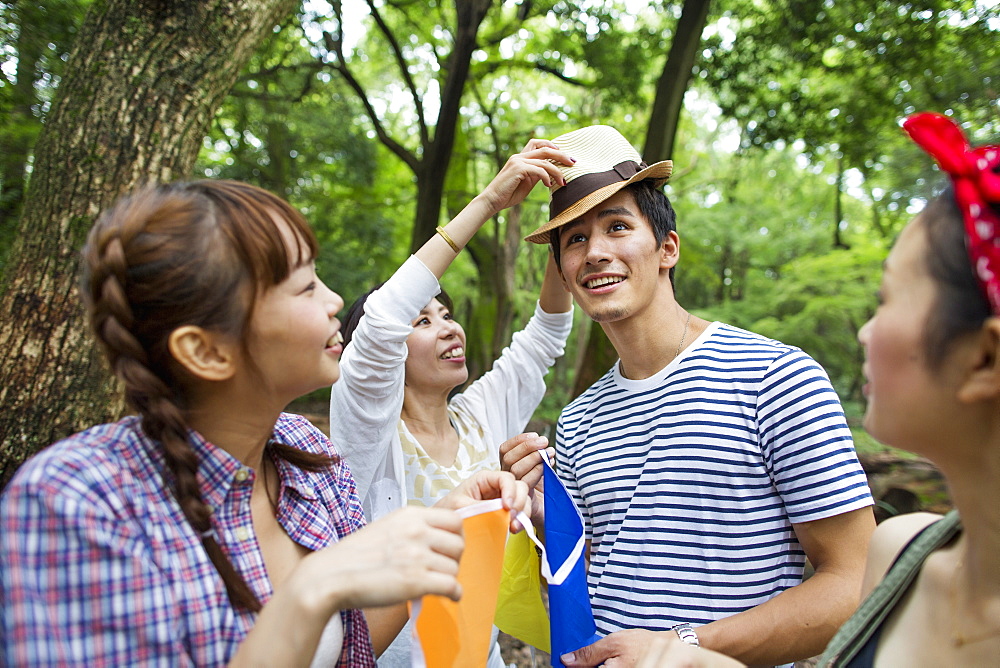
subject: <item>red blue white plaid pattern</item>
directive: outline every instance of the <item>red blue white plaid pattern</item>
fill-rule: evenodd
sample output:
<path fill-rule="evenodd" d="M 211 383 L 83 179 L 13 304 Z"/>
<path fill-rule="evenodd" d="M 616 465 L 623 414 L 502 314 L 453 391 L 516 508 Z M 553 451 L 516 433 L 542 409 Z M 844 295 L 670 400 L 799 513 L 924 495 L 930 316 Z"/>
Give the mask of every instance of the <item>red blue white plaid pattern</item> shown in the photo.
<path fill-rule="evenodd" d="M 0 498 L 0 666 L 119 666 L 130 665 L 203 666 L 227 664 L 254 623 L 255 615 L 231 606 L 223 583 L 173 496 L 164 487 L 162 475 L 165 465 L 160 448 L 143 433 L 138 418 L 132 417 L 77 434 L 42 451 L 23 465 Z M 253 531 L 249 500 L 255 474 L 237 460 L 192 432 L 192 441 L 200 461 L 199 481 L 205 500 L 214 508 L 213 527 L 231 560 L 263 603 L 273 594 Z M 278 519 L 293 540 L 312 550 L 323 548 L 364 525 L 363 513 L 346 462 L 319 473 L 310 473 L 278 461 L 282 482 Z M 313 453 L 334 451 L 327 437 L 302 417 L 284 413 L 275 426 L 273 439 Z M 360 610 L 344 611 L 345 639 L 339 666 L 374 666 L 374 657 L 367 626 Z"/>

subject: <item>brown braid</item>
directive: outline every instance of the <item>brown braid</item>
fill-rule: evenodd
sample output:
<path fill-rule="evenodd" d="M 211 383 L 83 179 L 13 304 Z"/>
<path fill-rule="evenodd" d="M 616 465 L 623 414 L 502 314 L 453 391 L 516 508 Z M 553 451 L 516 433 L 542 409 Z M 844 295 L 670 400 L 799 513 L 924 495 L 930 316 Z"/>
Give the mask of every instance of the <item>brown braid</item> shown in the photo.
<path fill-rule="evenodd" d="M 256 293 L 290 275 L 289 252 L 314 257 L 318 244 L 300 214 L 276 196 L 243 183 L 205 181 L 146 188 L 124 198 L 103 214 L 92 229 L 83 252 L 83 295 L 94 331 L 115 374 L 124 382 L 126 399 L 141 416 L 144 432 L 161 445 L 168 471 L 164 475 L 188 521 L 201 538 L 205 550 L 221 576 L 233 605 L 257 612 L 262 605 L 226 555 L 212 531 L 210 507 L 203 501 L 197 478 L 198 458 L 191 445 L 185 411 L 184 376 L 177 372 L 168 345 L 170 333 L 182 325 L 194 325 L 238 337 L 244 341 Z M 267 451 L 296 466 L 313 471 L 327 467 L 337 459 L 275 443 Z M 274 220 L 275 214 L 289 223 L 298 236 L 298 249 L 286 249 Z"/>

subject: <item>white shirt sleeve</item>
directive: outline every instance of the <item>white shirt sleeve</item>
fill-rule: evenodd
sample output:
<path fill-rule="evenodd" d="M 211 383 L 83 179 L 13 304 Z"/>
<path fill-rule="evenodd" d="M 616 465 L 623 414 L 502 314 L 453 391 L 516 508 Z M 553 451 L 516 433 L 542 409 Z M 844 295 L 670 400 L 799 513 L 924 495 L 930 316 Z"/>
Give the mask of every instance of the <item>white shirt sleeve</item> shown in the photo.
<path fill-rule="evenodd" d="M 563 354 L 573 321 L 573 311 L 551 314 L 544 311 L 536 304 L 535 313 L 523 330 L 514 334 L 511 343 L 494 363 L 492 369 L 471 384 L 467 390 L 452 399 L 451 405 L 476 417 L 483 426 L 488 439 L 497 447 L 503 441 L 522 432 L 546 392 L 544 376 L 557 358 Z"/>
<path fill-rule="evenodd" d="M 441 289 L 437 279 L 418 258 L 411 256 L 380 289 L 373 293 L 365 303 L 365 311 L 341 357 L 341 377 L 331 388 L 330 411 L 331 440 L 351 469 L 366 516 L 369 521 L 405 504 L 405 482 L 397 428 L 402 408 L 407 351 L 406 340 L 412 329 L 411 322 Z"/>

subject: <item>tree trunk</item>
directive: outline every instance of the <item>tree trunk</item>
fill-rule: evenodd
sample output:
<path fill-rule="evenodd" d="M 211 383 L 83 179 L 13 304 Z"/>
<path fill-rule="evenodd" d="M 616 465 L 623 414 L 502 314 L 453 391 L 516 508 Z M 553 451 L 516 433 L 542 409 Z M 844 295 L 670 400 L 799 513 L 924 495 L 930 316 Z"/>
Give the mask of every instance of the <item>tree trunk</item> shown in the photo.
<path fill-rule="evenodd" d="M 456 25 L 454 46 L 447 63 L 446 79 L 442 86 L 440 109 L 434 131 L 434 137 L 424 148 L 417 177 L 418 190 L 414 223 L 411 241 L 411 253 L 419 249 L 434 233 L 440 219 L 444 185 L 460 118 L 461 103 L 470 69 L 472 55 L 477 46 L 477 35 L 481 24 L 493 3 L 493 0 L 456 0 Z"/>
<path fill-rule="evenodd" d="M 837 175 L 835 187 L 833 248 L 838 249 L 849 249 L 850 247 L 843 239 L 841 232 L 841 226 L 843 219 L 843 208 L 842 199 L 844 186 L 843 185 L 845 173 L 843 154 L 838 158 L 837 167 Z"/>
<path fill-rule="evenodd" d="M 658 81 L 644 148 L 642 156 L 649 163 L 670 158 L 673 154 L 673 146 L 684 96 L 687 89 L 712 0 L 685 0 L 673 37 L 665 66 Z"/>
<path fill-rule="evenodd" d="M 514 305 L 516 253 L 521 244 L 520 231 L 521 204 L 507 210 L 507 221 L 502 236 L 499 232 L 489 237 L 481 232 L 470 242 L 468 249 L 473 256 L 479 278 L 476 302 L 468 305 L 464 312 L 469 314 L 466 331 L 467 339 L 469 378 L 474 380 L 490 369 L 503 350 L 510 342 L 514 318 Z"/>
<path fill-rule="evenodd" d="M 257 45 L 295 6 L 297 0 L 96 0 L 88 14 L 71 55 L 52 110 L 36 146 L 34 169 L 3 285 L 1 312 L 6 314 L 0 329 L 0 419 L 0 487 L 8 480 L 18 465 L 41 447 L 92 424 L 118 417 L 124 408 L 120 389 L 109 377 L 89 335 L 77 290 L 78 252 L 96 215 L 119 195 L 148 180 L 166 181 L 189 176 L 203 137 L 216 110 Z"/>

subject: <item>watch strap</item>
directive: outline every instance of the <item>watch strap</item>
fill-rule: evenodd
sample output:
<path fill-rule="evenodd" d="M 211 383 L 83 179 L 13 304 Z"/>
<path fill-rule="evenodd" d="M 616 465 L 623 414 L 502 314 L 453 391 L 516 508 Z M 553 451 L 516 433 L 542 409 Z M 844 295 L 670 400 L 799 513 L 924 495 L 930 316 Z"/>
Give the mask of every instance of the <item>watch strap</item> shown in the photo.
<path fill-rule="evenodd" d="M 695 646 L 699 646 L 699 640 L 693 626 L 688 623 L 682 623 L 672 627 L 671 630 L 676 632 L 681 641 L 687 644 Z"/>

